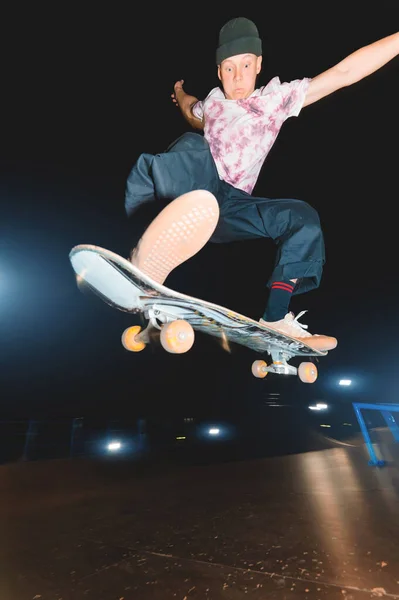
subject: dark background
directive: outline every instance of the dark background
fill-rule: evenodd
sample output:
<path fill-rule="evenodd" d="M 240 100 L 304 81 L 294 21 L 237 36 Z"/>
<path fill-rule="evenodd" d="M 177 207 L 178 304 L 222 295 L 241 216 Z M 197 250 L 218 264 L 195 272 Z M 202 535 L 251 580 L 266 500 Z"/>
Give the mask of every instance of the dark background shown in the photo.
<path fill-rule="evenodd" d="M 266 196 L 302 198 L 318 209 L 325 235 L 327 261 L 320 289 L 293 299 L 293 311 L 308 310 L 302 319 L 312 332 L 336 335 L 339 346 L 319 363 L 319 380 L 312 386 L 274 376 L 255 381 L 250 371 L 255 355 L 245 348 L 233 347 L 226 353 L 215 339 L 197 335 L 195 346 L 187 355 L 167 355 L 157 343 L 138 354 L 126 353 L 119 339 L 124 328 L 141 320 L 111 309 L 98 298 L 79 292 L 67 254 L 75 244 L 96 244 L 126 256 L 138 235 L 144 230 L 157 207 L 144 208 L 130 224 L 124 214 L 124 186 L 131 167 L 141 152 L 159 153 L 189 128 L 170 98 L 176 79 L 185 79 L 185 90 L 201 99 L 218 83 L 214 58 L 219 28 L 233 16 L 253 18 L 263 40 L 264 60 L 258 86 L 278 75 L 282 81 L 315 76 L 355 50 L 398 30 L 399 10 L 395 1 L 350 11 L 329 5 L 318 8 L 284 3 L 246 12 L 191 4 L 184 7 L 142 5 L 124 10 L 110 3 L 88 9 L 54 8 L 42 13 L 33 5 L 3 16 L 1 57 L 0 216 L 0 393 L 2 418 L 40 416 L 45 417 L 167 415 L 175 414 L 232 416 L 237 420 L 264 401 L 269 392 L 280 392 L 283 403 L 306 403 L 318 399 L 347 404 L 354 399 L 395 402 L 398 396 L 397 365 L 399 353 L 397 249 L 399 59 L 395 59 L 371 76 L 304 109 L 300 116 L 287 121 L 266 161 L 253 194 Z M 267 295 L 265 284 L 274 262 L 274 245 L 267 240 L 220 245 L 210 244 L 169 276 L 166 284 L 186 293 L 216 302 L 258 319 L 262 314 Z M 350 377 L 355 385 L 344 392 L 336 383 L 340 377 Z"/>

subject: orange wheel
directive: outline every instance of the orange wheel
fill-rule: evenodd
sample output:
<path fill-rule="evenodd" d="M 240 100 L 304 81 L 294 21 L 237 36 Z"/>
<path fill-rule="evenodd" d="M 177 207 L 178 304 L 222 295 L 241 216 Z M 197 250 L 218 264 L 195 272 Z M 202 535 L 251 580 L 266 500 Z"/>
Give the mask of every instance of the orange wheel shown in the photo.
<path fill-rule="evenodd" d="M 298 375 L 300 380 L 305 383 L 313 383 L 316 381 L 318 374 L 317 368 L 315 364 L 311 362 L 304 362 L 299 365 L 298 370 Z"/>
<path fill-rule="evenodd" d="M 121 339 L 122 343 L 126 350 L 134 352 L 139 352 L 145 348 L 145 343 L 141 341 L 136 339 L 137 334 L 141 331 L 141 326 L 131 326 L 124 331 Z"/>
<path fill-rule="evenodd" d="M 267 363 L 263 360 L 257 360 L 253 362 L 252 367 L 252 373 L 255 377 L 260 378 L 265 378 L 268 373 L 268 371 L 264 369 L 267 367 Z"/>
<path fill-rule="evenodd" d="M 191 348 L 194 342 L 194 331 L 191 325 L 187 322 L 183 320 L 176 320 L 162 326 L 160 337 L 160 340 L 163 347 L 167 352 L 178 354 L 186 352 Z"/>

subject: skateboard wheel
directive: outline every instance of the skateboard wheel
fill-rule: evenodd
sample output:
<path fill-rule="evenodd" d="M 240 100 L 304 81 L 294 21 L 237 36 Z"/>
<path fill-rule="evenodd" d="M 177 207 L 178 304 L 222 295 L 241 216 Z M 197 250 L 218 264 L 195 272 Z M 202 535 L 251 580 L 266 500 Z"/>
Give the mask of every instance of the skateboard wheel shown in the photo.
<path fill-rule="evenodd" d="M 137 339 L 136 337 L 141 330 L 141 326 L 131 326 L 124 331 L 121 339 L 122 343 L 126 350 L 134 352 L 139 352 L 145 348 L 145 343 Z"/>
<path fill-rule="evenodd" d="M 192 346 L 194 342 L 194 331 L 191 325 L 187 321 L 181 320 L 176 320 L 162 326 L 160 337 L 160 340 L 163 347 L 167 352 L 178 354 L 187 352 Z"/>
<path fill-rule="evenodd" d="M 317 368 L 315 364 L 311 362 L 304 362 L 299 365 L 298 370 L 298 375 L 300 380 L 305 383 L 313 383 L 316 381 L 318 374 Z"/>
<path fill-rule="evenodd" d="M 266 371 L 267 363 L 263 360 L 257 360 L 253 362 L 252 367 L 252 373 L 255 377 L 260 378 L 265 378 L 268 373 L 267 369 Z"/>

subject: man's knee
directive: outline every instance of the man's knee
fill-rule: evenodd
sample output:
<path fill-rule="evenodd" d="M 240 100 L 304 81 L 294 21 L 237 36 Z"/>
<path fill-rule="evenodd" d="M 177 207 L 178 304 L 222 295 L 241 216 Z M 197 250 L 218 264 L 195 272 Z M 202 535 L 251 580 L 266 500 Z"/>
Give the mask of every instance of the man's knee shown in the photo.
<path fill-rule="evenodd" d="M 283 240 L 298 234 L 303 235 L 312 234 L 312 237 L 321 233 L 321 228 L 319 216 L 316 210 L 310 205 L 302 200 L 287 200 L 279 201 L 278 207 L 273 219 L 270 229 L 273 233 L 272 238 Z"/>
<path fill-rule="evenodd" d="M 302 229 L 302 238 L 306 239 L 309 246 L 312 250 L 312 255 L 319 256 L 319 258 L 324 260 L 324 238 L 318 212 L 313 207 L 306 203 L 305 203 L 303 219 L 304 223 Z"/>
<path fill-rule="evenodd" d="M 295 240 L 295 244 L 299 244 L 306 250 L 306 254 L 314 260 L 324 263 L 325 259 L 324 238 L 318 212 L 309 204 L 301 201 L 297 206 L 294 213 L 295 215 L 290 231 L 290 237 Z"/>
<path fill-rule="evenodd" d="M 139 156 L 128 177 L 125 194 L 125 209 L 127 214 L 131 215 L 143 204 L 156 200 L 172 200 L 183 194 L 196 189 L 205 189 L 216 195 L 218 190 L 219 180 L 208 144 L 203 136 L 195 133 L 187 132 L 170 145 L 166 152 L 154 155 L 144 153 Z"/>
<path fill-rule="evenodd" d="M 183 134 L 173 142 L 169 146 L 165 152 L 183 152 L 194 151 L 209 150 L 209 145 L 205 138 L 202 134 L 191 132 L 186 132 Z"/>
<path fill-rule="evenodd" d="M 298 224 L 302 224 L 303 226 L 316 227 L 320 227 L 320 220 L 318 212 L 311 205 L 304 201 L 296 201 L 291 208 L 294 219 Z"/>

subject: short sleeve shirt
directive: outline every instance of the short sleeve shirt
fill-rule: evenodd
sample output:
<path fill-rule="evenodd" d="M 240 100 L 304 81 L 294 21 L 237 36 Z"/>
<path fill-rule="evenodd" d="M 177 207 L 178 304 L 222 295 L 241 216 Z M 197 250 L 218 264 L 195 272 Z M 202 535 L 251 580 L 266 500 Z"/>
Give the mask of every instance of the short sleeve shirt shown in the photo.
<path fill-rule="evenodd" d="M 306 78 L 281 83 L 279 77 L 274 77 L 267 85 L 257 89 L 246 99 L 233 100 L 227 99 L 220 88 L 214 88 L 203 101 L 199 101 L 191 108 L 194 116 L 204 121 L 204 137 L 208 141 L 220 178 L 233 186 L 251 194 L 259 175 L 262 166 L 275 141 L 284 121 L 290 117 L 300 114 L 311 78 Z"/>

